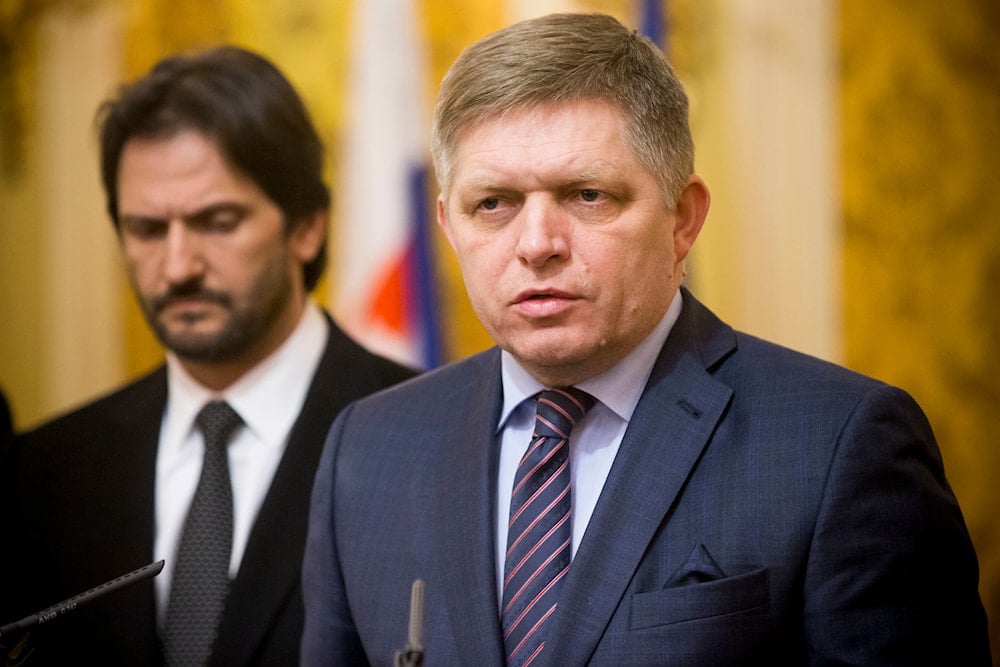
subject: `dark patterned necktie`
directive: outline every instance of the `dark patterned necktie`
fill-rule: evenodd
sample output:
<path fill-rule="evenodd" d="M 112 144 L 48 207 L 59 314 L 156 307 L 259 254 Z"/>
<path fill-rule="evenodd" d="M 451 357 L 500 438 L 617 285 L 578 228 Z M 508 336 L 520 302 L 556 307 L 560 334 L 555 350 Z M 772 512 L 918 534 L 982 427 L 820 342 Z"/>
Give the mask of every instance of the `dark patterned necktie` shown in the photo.
<path fill-rule="evenodd" d="M 538 396 L 535 429 L 530 445 L 518 465 L 512 490 L 503 591 L 502 619 L 505 649 L 508 665 L 528 665 L 541 653 L 545 644 L 544 626 L 556 608 L 562 581 L 568 570 L 571 557 L 571 499 L 568 439 L 572 428 L 595 403 L 595 399 L 587 393 L 573 387 L 542 391 Z"/>
<path fill-rule="evenodd" d="M 225 401 L 212 401 L 205 405 L 194 422 L 204 436 L 204 455 L 201 475 L 186 519 L 178 549 L 164 631 L 164 656 L 166 665 L 173 667 L 194 667 L 206 664 L 214 642 L 229 583 L 228 573 L 232 547 L 233 504 L 227 452 L 230 437 L 243 420 Z"/>

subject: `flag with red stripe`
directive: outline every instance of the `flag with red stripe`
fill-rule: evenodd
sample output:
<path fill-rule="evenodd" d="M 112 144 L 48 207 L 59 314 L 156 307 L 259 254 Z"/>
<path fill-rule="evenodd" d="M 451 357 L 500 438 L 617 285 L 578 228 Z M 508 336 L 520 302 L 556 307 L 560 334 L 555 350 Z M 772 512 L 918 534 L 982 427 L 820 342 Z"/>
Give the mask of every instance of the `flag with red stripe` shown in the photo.
<path fill-rule="evenodd" d="M 365 0 L 354 5 L 346 128 L 339 142 L 341 176 L 333 196 L 338 222 L 332 298 L 339 321 L 345 329 L 372 350 L 422 368 L 436 366 L 441 360 L 430 241 L 430 214 L 427 139 L 429 132 L 424 73 L 425 49 L 420 33 L 420 21 L 411 0 Z"/>

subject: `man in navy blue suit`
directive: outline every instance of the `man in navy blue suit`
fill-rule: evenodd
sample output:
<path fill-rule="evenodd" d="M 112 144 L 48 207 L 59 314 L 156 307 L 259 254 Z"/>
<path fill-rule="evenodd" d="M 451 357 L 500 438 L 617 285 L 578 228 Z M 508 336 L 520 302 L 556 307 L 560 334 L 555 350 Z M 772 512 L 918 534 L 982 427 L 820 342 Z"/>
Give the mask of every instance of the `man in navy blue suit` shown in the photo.
<path fill-rule="evenodd" d="M 384 663 L 406 643 L 411 581 L 424 581 L 422 649 L 429 665 L 989 664 L 990 656 L 974 551 L 928 422 L 915 402 L 902 390 L 730 329 L 682 287 L 686 259 L 708 213 L 710 192 L 695 172 L 686 95 L 654 45 L 606 15 L 553 15 L 519 23 L 480 40 L 457 59 L 442 83 L 433 128 L 433 153 L 440 187 L 438 222 L 455 250 L 473 306 L 498 347 L 356 403 L 341 413 L 330 431 L 314 487 L 303 578 L 307 614 L 302 653 L 304 665 Z"/>

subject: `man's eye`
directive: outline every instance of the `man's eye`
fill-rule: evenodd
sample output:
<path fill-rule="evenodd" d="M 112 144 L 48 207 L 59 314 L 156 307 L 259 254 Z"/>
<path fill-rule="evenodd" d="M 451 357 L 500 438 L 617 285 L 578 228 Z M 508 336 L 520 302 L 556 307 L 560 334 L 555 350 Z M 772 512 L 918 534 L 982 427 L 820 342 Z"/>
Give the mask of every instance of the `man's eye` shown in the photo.
<path fill-rule="evenodd" d="M 216 231 L 228 231 L 236 227 L 239 221 L 239 220 L 236 216 L 228 215 L 221 215 L 217 216 L 214 216 L 207 221 L 206 227 L 211 230 Z"/>
<path fill-rule="evenodd" d="M 590 202 L 596 201 L 600 198 L 602 193 L 600 191 L 593 189 L 583 189 L 580 193 L 581 198 L 585 201 Z"/>
<path fill-rule="evenodd" d="M 225 233 L 234 230 L 242 220 L 242 216 L 230 211 L 218 211 L 211 214 L 197 217 L 192 220 L 189 224 L 192 229 L 205 233 Z"/>
<path fill-rule="evenodd" d="M 122 229 L 123 233 L 139 238 L 146 239 L 150 239 L 163 236 L 166 232 L 167 226 L 165 222 L 151 219 L 133 218 L 125 218 L 122 222 Z"/>
<path fill-rule="evenodd" d="M 494 197 L 483 199 L 479 204 L 479 208 L 489 211 L 496 210 L 499 205 L 499 199 Z"/>

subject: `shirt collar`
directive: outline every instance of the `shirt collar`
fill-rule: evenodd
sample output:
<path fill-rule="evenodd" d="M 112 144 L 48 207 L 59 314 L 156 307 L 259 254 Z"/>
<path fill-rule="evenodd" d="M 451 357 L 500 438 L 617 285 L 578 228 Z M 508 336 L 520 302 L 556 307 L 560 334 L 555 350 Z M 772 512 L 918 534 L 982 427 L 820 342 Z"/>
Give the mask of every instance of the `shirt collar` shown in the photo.
<path fill-rule="evenodd" d="M 198 383 L 183 367 L 173 352 L 167 352 L 168 394 L 168 407 L 172 423 L 184 426 L 189 433 L 198 412 L 210 400 L 219 399 L 227 401 L 241 417 L 252 433 L 263 442 L 282 445 L 299 412 L 329 335 L 327 323 L 318 307 L 309 299 L 297 326 L 290 336 L 270 355 L 231 385 L 220 392 L 213 391 Z"/>
<path fill-rule="evenodd" d="M 664 316 L 648 336 L 634 348 L 625 358 L 603 373 L 577 384 L 578 388 L 588 392 L 626 422 L 630 419 L 639 400 L 657 358 L 682 309 L 682 295 L 679 289 Z M 514 410 L 523 402 L 545 388 L 518 363 L 509 352 L 501 351 L 501 374 L 504 402 L 498 426 L 498 431 L 502 428 Z"/>

